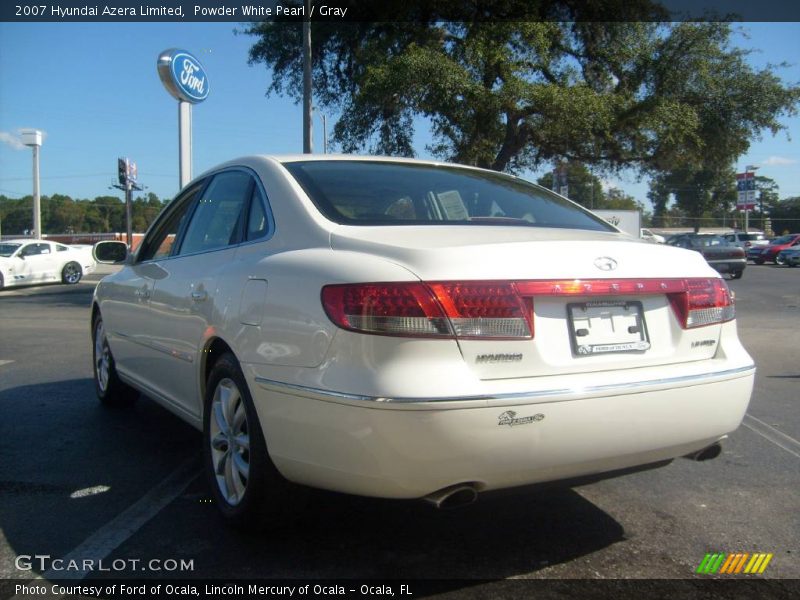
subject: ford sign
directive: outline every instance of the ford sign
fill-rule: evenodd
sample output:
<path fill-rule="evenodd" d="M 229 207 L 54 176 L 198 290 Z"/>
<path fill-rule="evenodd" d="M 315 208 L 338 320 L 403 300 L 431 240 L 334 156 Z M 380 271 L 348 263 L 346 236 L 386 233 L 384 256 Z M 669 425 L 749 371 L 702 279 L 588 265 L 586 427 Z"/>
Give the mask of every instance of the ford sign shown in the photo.
<path fill-rule="evenodd" d="M 157 66 L 159 77 L 169 93 L 176 99 L 194 104 L 201 102 L 207 98 L 210 89 L 207 75 L 202 65 L 193 55 L 186 51 L 172 48 L 163 52 L 159 55 Z"/>

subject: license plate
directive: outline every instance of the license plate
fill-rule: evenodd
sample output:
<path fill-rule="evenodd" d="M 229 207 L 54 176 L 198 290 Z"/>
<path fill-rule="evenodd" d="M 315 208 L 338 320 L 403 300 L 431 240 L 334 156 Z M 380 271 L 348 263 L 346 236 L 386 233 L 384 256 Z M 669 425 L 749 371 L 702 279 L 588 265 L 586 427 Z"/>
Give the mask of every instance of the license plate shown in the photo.
<path fill-rule="evenodd" d="M 580 303 L 572 303 L 567 306 L 572 349 L 575 356 L 580 357 L 611 353 L 643 353 L 649 349 L 650 345 L 641 302 L 635 301 L 599 301 Z"/>

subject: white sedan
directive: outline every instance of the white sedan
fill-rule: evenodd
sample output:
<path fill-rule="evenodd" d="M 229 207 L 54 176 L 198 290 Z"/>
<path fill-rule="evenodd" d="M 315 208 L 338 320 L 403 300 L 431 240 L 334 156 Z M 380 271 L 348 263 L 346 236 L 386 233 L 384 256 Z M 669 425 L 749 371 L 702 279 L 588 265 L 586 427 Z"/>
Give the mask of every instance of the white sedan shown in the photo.
<path fill-rule="evenodd" d="M 77 284 L 84 275 L 94 271 L 96 264 L 92 255 L 91 247 L 75 247 L 40 239 L 21 239 L 0 242 L 0 288 L 15 286 L 54 282 Z"/>
<path fill-rule="evenodd" d="M 95 251 L 99 260 L 124 260 L 126 266 L 97 285 L 92 310 L 96 391 L 103 403 L 115 404 L 143 392 L 203 432 L 204 465 L 216 503 L 229 522 L 240 525 L 277 518 L 292 502 L 293 483 L 366 496 L 428 499 L 439 507 L 469 502 L 481 491 L 552 481 L 602 477 L 665 464 L 675 457 L 711 458 L 720 452 L 719 441 L 739 426 L 750 399 L 756 367 L 737 337 L 733 298 L 725 283 L 698 253 L 634 240 L 569 200 L 519 178 L 480 169 L 412 160 L 308 156 L 253 156 L 226 163 L 200 176 L 163 210 L 132 257 L 119 242 L 100 243 Z"/>

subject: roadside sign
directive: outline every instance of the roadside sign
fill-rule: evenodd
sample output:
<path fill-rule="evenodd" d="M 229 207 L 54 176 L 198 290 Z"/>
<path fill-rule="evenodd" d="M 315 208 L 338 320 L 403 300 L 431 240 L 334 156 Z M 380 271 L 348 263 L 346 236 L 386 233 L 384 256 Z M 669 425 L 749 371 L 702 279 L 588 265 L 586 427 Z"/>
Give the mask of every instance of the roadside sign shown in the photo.
<path fill-rule="evenodd" d="M 754 172 L 736 173 L 737 185 L 737 210 L 753 210 L 755 206 L 756 195 L 755 180 Z"/>

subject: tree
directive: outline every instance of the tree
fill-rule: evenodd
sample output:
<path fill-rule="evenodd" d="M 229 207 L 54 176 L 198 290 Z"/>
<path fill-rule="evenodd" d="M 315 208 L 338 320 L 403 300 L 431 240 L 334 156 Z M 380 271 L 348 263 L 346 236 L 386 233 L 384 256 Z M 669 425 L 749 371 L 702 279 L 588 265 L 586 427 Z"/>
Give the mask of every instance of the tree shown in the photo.
<path fill-rule="evenodd" d="M 313 23 L 313 72 L 316 104 L 341 113 L 332 136 L 346 153 L 362 150 L 392 155 L 413 155 L 413 117 L 423 115 L 430 120 L 435 139 L 430 152 L 447 160 L 512 172 L 564 159 L 611 168 L 632 166 L 652 173 L 676 168 L 704 170 L 709 148 L 721 144 L 725 152 L 713 152 L 714 165 L 747 147 L 749 138 L 763 130 L 780 130 L 779 116 L 794 112 L 800 89 L 785 85 L 768 69 L 757 71 L 744 62 L 744 51 L 729 48 L 730 26 L 726 23 L 667 23 L 657 4 L 645 0 L 580 3 L 564 0 L 466 4 L 477 12 L 483 5 L 508 10 L 518 21 L 488 20 L 475 14 L 458 13 L 453 2 L 417 3 L 410 0 L 401 6 L 390 3 L 396 14 L 369 22 Z M 274 22 L 249 24 L 243 31 L 258 38 L 250 51 L 250 64 L 265 64 L 274 74 L 268 93 L 286 93 L 299 100 L 302 74 L 300 23 Z M 602 22 L 614 11 L 616 22 Z"/>
<path fill-rule="evenodd" d="M 603 208 L 604 193 L 601 181 L 584 164 L 573 162 L 566 165 L 567 175 L 568 198 L 587 208 Z M 549 189 L 553 189 L 553 172 L 548 172 L 536 181 L 541 185 Z"/>
<path fill-rule="evenodd" d="M 772 229 L 779 234 L 800 232 L 800 197 L 792 197 L 781 200 L 774 205 L 771 209 L 770 216 L 772 224 Z"/>

